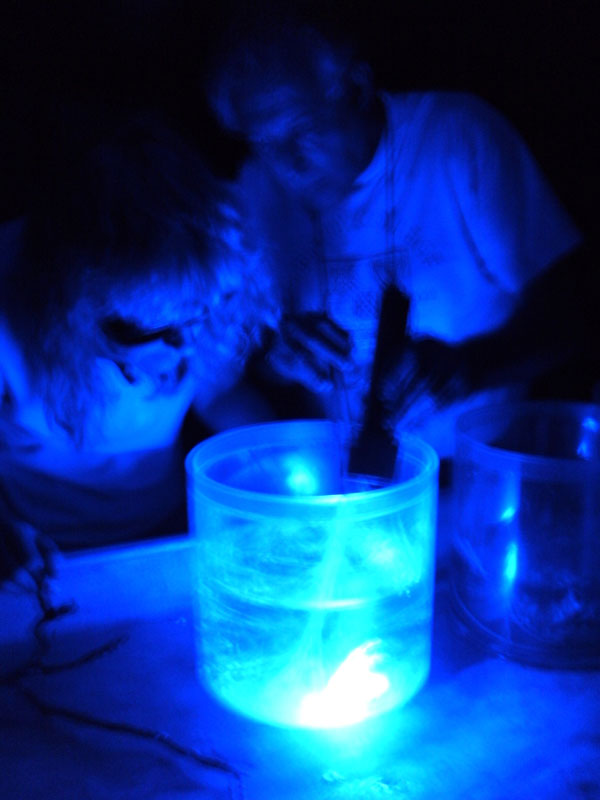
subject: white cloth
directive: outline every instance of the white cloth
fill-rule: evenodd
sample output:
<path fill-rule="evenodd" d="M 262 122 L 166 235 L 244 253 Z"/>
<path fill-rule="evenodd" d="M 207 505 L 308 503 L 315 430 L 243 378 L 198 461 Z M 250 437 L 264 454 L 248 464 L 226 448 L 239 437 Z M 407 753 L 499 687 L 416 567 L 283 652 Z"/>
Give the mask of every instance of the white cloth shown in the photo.
<path fill-rule="evenodd" d="M 284 300 L 296 310 L 326 309 L 353 337 L 356 358 L 366 381 L 374 346 L 378 310 L 383 284 L 391 277 L 410 295 L 409 333 L 414 337 L 430 335 L 453 344 L 501 326 L 514 311 L 523 287 L 556 260 L 576 246 L 581 238 L 520 136 L 503 116 L 483 101 L 469 94 L 431 92 L 382 97 L 386 111 L 386 128 L 372 160 L 343 202 L 317 217 L 308 216 L 272 182 L 259 164 L 250 165 L 240 181 L 254 201 L 253 224 L 262 226 L 267 236 L 275 240 L 275 259 L 284 287 Z M 450 447 L 451 432 L 445 422 L 443 451 Z M 482 397 L 469 400 L 468 406 L 482 401 Z M 431 407 L 423 414 L 431 418 Z"/>

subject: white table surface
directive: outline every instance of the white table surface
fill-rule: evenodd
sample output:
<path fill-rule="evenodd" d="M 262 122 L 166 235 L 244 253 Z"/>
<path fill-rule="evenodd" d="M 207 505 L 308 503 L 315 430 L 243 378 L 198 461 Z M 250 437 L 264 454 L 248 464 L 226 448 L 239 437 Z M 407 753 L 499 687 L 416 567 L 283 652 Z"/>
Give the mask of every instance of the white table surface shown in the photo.
<path fill-rule="evenodd" d="M 29 677 L 21 683 L 45 703 L 73 712 L 163 733 L 185 747 L 223 760 L 242 777 L 203 766 L 159 743 L 128 733 L 104 730 L 57 715 L 45 715 L 14 685 L 0 686 L 0 799 L 5 800 L 71 800 L 115 798 L 170 800 L 207 798 L 356 800 L 536 800 L 592 800 L 600 797 L 600 672 L 555 672 L 486 657 L 455 636 L 449 621 L 445 580 L 437 586 L 432 673 L 426 686 L 405 708 L 341 731 L 294 731 L 258 724 L 227 711 L 206 694 L 197 676 L 191 599 L 190 540 L 183 538 L 65 556 L 52 583 L 52 603 L 75 601 L 77 609 L 51 624 L 52 638 L 48 661 L 67 661 L 122 634 L 126 639 L 111 653 L 75 669 Z M 0 661 L 3 674 L 26 659 L 32 647 L 32 625 L 37 612 L 32 596 L 8 590 L 0 592 Z"/>

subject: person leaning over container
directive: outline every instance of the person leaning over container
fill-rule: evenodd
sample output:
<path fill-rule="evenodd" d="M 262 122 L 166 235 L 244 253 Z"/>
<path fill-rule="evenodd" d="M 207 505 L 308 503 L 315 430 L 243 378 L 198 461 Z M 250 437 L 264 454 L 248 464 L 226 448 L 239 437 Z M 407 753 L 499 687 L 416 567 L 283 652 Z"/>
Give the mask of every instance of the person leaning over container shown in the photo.
<path fill-rule="evenodd" d="M 493 106 L 468 93 L 430 91 L 394 94 L 376 91 L 368 65 L 356 61 L 350 48 L 330 41 L 306 25 L 263 25 L 257 33 L 244 33 L 223 49 L 206 80 L 206 96 L 222 125 L 246 139 L 253 151 L 238 180 L 249 224 L 268 242 L 283 309 L 282 325 L 266 361 L 273 374 L 301 383 L 321 397 L 327 413 L 336 415 L 332 376 L 341 369 L 354 419 L 359 418 L 373 353 L 379 303 L 385 284 L 396 283 L 409 298 L 408 333 L 383 389 L 390 421 L 421 433 L 444 457 L 453 451 L 453 421 L 460 410 L 488 399 L 526 391 L 534 377 L 571 357 L 587 333 L 585 267 L 578 259 L 582 238 L 515 129 Z"/>
<path fill-rule="evenodd" d="M 26 217 L 4 224 L 2 232 L 0 335 L 0 573 L 5 576 L 41 549 L 86 547 L 185 530 L 185 495 L 181 430 L 190 409 L 211 424 L 210 415 L 215 398 L 235 383 L 270 311 L 268 282 L 258 253 L 244 240 L 231 194 L 211 176 L 194 149 L 156 120 L 141 116 L 115 126 L 94 145 L 69 149 L 64 158 L 57 158 Z"/>

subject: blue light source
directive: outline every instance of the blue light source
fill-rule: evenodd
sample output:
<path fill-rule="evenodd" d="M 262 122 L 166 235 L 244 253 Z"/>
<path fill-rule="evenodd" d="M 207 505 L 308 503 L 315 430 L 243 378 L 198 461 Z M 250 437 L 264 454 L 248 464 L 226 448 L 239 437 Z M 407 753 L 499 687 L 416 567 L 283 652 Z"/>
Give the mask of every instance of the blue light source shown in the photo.
<path fill-rule="evenodd" d="M 382 657 L 377 652 L 378 641 L 371 641 L 356 648 L 349 654 L 328 681 L 324 689 L 308 693 L 301 701 L 298 720 L 301 725 L 308 727 L 328 728 L 339 727 L 358 722 L 370 716 L 371 704 L 390 690 L 390 681 L 386 675 L 375 668 Z"/>
<path fill-rule="evenodd" d="M 503 511 L 500 517 L 500 521 L 505 522 L 511 522 L 514 518 L 516 514 L 516 507 L 513 505 L 508 505 Z"/>
<path fill-rule="evenodd" d="M 286 484 L 293 494 L 300 495 L 314 495 L 318 493 L 319 489 L 319 483 L 317 475 L 310 468 L 308 463 L 304 460 L 300 458 L 291 456 L 283 465 L 283 469 L 287 469 Z"/>
<path fill-rule="evenodd" d="M 600 424 L 597 419 L 589 416 L 583 420 L 582 425 L 583 428 L 590 431 L 590 432 L 595 433 L 600 430 Z"/>
<path fill-rule="evenodd" d="M 597 445 L 597 434 L 600 427 L 598 420 L 590 416 L 583 418 L 581 425 L 582 429 L 582 435 L 577 447 L 577 456 L 583 459 L 592 459 L 595 453 L 595 449 Z"/>
<path fill-rule="evenodd" d="M 513 541 L 509 543 L 506 553 L 504 564 L 504 577 L 506 584 L 512 585 L 516 577 L 518 568 L 518 547 L 517 542 Z"/>

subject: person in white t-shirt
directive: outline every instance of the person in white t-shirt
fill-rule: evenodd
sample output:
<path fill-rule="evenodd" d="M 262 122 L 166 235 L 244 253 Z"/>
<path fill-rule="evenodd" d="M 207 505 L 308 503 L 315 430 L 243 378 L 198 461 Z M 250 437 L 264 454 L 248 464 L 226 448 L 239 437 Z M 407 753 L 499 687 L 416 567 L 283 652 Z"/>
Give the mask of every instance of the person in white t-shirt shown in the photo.
<path fill-rule="evenodd" d="M 270 314 L 268 281 L 257 252 L 245 240 L 230 193 L 211 176 L 194 149 L 165 127 L 142 116 L 119 126 L 94 146 L 71 149 L 55 163 L 27 216 L 2 225 L 0 280 L 0 572 L 10 572 L 10 562 L 26 561 L 37 541 L 50 541 L 64 550 L 185 531 L 185 495 L 181 430 L 191 409 L 210 425 L 216 398 L 232 386 L 243 370 L 245 357 Z"/>
<path fill-rule="evenodd" d="M 224 49 L 207 82 L 207 95 L 221 124 L 249 141 L 253 154 L 238 176 L 249 224 L 269 245 L 283 312 L 281 330 L 268 357 L 277 374 L 304 384 L 321 396 L 326 413 L 335 415 L 339 406 L 333 374 L 342 371 L 353 418 L 359 419 L 373 354 L 379 305 L 384 287 L 393 282 L 409 297 L 408 337 L 399 344 L 397 362 L 383 390 L 391 424 L 412 428 L 431 441 L 444 456 L 452 453 L 453 421 L 461 409 L 488 399 L 506 396 L 508 384 L 519 394 L 529 379 L 571 351 L 574 342 L 560 337 L 578 333 L 554 318 L 555 288 L 546 285 L 548 269 L 578 250 L 582 239 L 519 134 L 497 110 L 471 94 L 452 92 L 415 92 L 394 95 L 374 90 L 370 68 L 356 61 L 349 47 L 332 43 L 308 26 L 263 27 L 261 32 Z"/>

